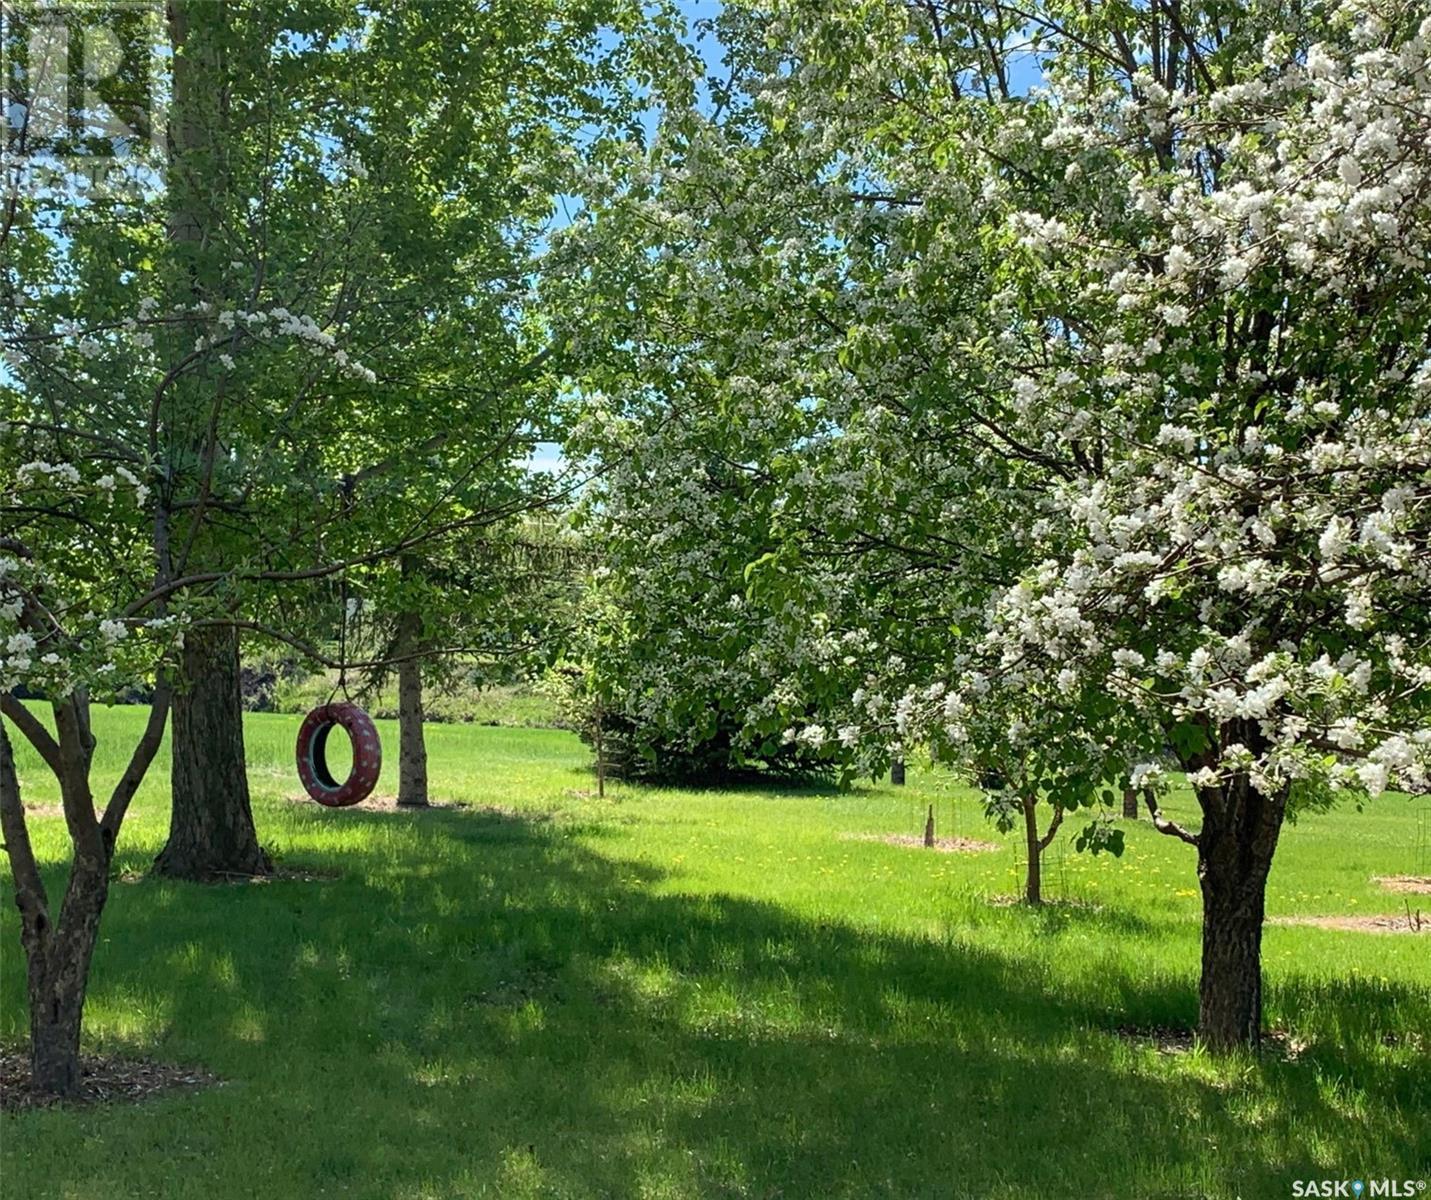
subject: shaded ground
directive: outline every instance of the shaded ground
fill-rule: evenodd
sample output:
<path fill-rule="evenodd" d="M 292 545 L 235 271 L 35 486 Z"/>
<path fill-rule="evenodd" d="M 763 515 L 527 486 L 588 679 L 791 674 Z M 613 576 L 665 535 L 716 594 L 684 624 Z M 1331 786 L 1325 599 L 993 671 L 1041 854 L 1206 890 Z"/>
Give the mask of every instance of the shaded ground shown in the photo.
<path fill-rule="evenodd" d="M 86 1055 L 82 1060 L 82 1093 L 78 1099 L 66 1102 L 70 1106 L 76 1105 L 141 1102 L 175 1092 L 191 1092 L 218 1085 L 220 1081 L 208 1072 L 199 1069 L 138 1060 Z M 22 1049 L 0 1049 L 0 1111 L 9 1112 L 55 1105 L 54 1097 L 35 1093 L 30 1086 L 30 1072 L 27 1054 Z"/>
<path fill-rule="evenodd" d="M 516 809 L 507 806 L 473 803 L 461 800 L 432 799 L 427 805 L 409 806 L 399 806 L 396 794 L 372 794 L 357 804 L 327 811 L 337 812 L 394 813 L 415 815 L 444 812 L 464 812 L 511 817 L 520 815 L 531 817 L 532 813 L 521 813 Z M 285 798 L 287 802 L 301 808 L 323 810 L 325 806 L 319 804 L 307 795 L 290 795 Z"/>
<path fill-rule="evenodd" d="M 356 805 L 348 806 L 350 809 L 371 812 L 399 812 L 420 814 L 426 811 L 464 809 L 471 808 L 469 804 L 460 801 L 452 802 L 434 799 L 424 806 L 398 806 L 396 794 L 372 794 Z M 305 795 L 290 797 L 292 803 L 322 807 Z"/>
<path fill-rule="evenodd" d="M 1198 1047 L 1194 1031 L 1185 1028 L 1121 1026 L 1116 1031 L 1117 1035 L 1135 1046 L 1152 1049 L 1163 1055 L 1189 1054 Z M 1288 1062 L 1294 1061 L 1307 1049 L 1307 1043 L 1283 1030 L 1266 1030 L 1262 1035 L 1260 1052 L 1264 1058 L 1275 1058 Z"/>
<path fill-rule="evenodd" d="M 152 879 L 113 889 L 96 960 L 85 1036 L 87 1051 L 202 1066 L 225 1086 L 168 1094 L 118 1114 L 104 1105 L 0 1116 L 0 1172 L 5 1200 L 237 1200 L 339 1196 L 376 1200 L 1203 1200 L 1289 1196 L 1292 1182 L 1364 1163 L 1397 1178 L 1421 1178 L 1431 1160 L 1431 1079 L 1422 1032 L 1431 1028 L 1431 995 L 1422 940 L 1274 925 L 1265 932 L 1267 1022 L 1306 1046 L 1293 1061 L 1276 1052 L 1222 1063 L 1118 1034 L 1120 1029 L 1186 1031 L 1195 1020 L 1199 945 L 1195 858 L 1187 846 L 1130 823 L 1124 857 L 1066 862 L 1068 903 L 1037 910 L 989 905 L 1017 870 L 1013 840 L 985 854 L 918 854 L 878 840 L 840 840 L 840 832 L 912 828 L 936 802 L 943 830 L 976 836 L 986 830 L 976 797 L 935 792 L 912 767 L 909 787 L 849 793 L 623 787 L 619 804 L 564 796 L 590 785 L 586 754 L 571 737 L 452 726 L 435 728 L 433 776 L 442 798 L 472 804 L 408 819 L 392 813 L 291 804 L 293 722 L 269 717 L 247 731 L 257 823 L 277 862 L 340 878 L 215 887 Z M 1372 815 L 1310 815 L 1286 836 L 1269 903 L 1274 912 L 1334 913 L 1338 896 L 1389 907 L 1371 875 L 1420 870 L 1408 850 L 1416 817 L 1388 804 Z M 168 830 L 162 774 L 139 797 L 115 869 L 144 871 Z M 25 1026 L 16 915 L 0 908 L 0 1037 L 15 1045 Z M 52 897 L 62 891 L 63 820 L 39 817 L 33 827 Z M 103 713 L 97 727 L 102 755 L 121 716 Z M 44 776 L 26 759 L 24 782 Z"/>
<path fill-rule="evenodd" d="M 282 882 L 326 883 L 341 879 L 341 872 L 334 869 L 309 867 L 279 863 L 269 875 L 217 872 L 214 878 L 205 880 L 203 886 L 265 885 Z M 118 877 L 118 882 L 126 884 L 140 884 L 150 877 L 146 870 L 125 870 Z"/>

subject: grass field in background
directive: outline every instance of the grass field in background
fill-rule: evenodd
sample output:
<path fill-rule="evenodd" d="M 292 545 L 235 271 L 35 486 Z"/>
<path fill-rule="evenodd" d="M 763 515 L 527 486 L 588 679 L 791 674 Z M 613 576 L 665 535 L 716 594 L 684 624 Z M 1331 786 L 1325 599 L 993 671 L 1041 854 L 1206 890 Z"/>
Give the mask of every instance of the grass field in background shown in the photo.
<path fill-rule="evenodd" d="M 153 880 L 115 884 L 91 981 L 86 1049 L 201 1065 L 226 1080 L 222 1087 L 133 1106 L 32 1112 L 0 1118 L 0 1197 L 23 1198 L 434 1197 L 736 1197 L 1253 1198 L 1290 1196 L 1295 1178 L 1431 1178 L 1431 939 L 1270 925 L 1265 938 L 1267 1021 L 1303 1046 L 1298 1056 L 1220 1062 L 1119 1037 L 1119 1026 L 1189 1026 L 1195 1017 L 1199 927 L 1193 849 L 1137 824 L 1122 860 L 1086 859 L 1059 845 L 1046 886 L 1067 902 L 1038 912 L 988 902 L 1017 888 L 1015 849 L 981 821 L 976 800 L 943 777 L 911 769 L 911 786 L 830 793 L 768 789 L 664 790 L 619 785 L 598 802 L 580 743 L 562 731 L 445 725 L 428 730 L 434 797 L 474 806 L 419 814 L 327 810 L 294 801 L 293 716 L 252 715 L 246 727 L 257 822 L 280 865 L 339 873 L 332 881 L 196 886 Z M 1372 875 L 1428 872 L 1428 804 L 1385 797 L 1367 810 L 1311 816 L 1286 832 L 1268 891 L 1271 915 L 1400 912 L 1403 898 L 1379 891 Z M 167 829 L 167 756 L 162 753 L 122 835 L 117 871 L 143 872 Z M 21 746 L 22 776 L 39 851 L 57 882 L 66 839 L 50 779 Z M 8 902 L 0 920 L 0 1041 L 18 1043 L 25 1023 L 17 920 Z M 848 836 L 921 831 L 926 804 L 935 803 L 940 832 L 1002 842 L 996 854 L 940 854 Z M 144 715 L 136 708 L 98 712 L 96 775 L 112 781 Z M 394 790 L 395 728 L 381 724 L 390 755 L 379 792 Z"/>
<path fill-rule="evenodd" d="M 424 688 L 424 710 L 428 723 L 457 723 L 542 728 L 560 727 L 562 723 L 556 700 L 531 683 L 490 685 L 483 688 L 459 679 Z M 327 702 L 341 690 L 337 671 L 329 671 L 278 681 L 274 689 L 272 711 L 288 714 L 306 714 L 311 708 Z M 396 718 L 398 710 L 397 685 L 393 678 L 375 693 L 356 697 L 373 715 Z"/>

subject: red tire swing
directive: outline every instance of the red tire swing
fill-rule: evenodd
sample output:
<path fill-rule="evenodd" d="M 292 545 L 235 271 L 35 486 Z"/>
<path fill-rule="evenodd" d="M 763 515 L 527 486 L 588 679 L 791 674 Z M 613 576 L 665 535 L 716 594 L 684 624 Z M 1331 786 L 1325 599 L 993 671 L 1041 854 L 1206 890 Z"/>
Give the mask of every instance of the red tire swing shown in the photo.
<path fill-rule="evenodd" d="M 327 807 L 346 807 L 358 804 L 370 795 L 379 777 L 382 759 L 380 739 L 373 721 L 361 708 L 349 702 L 328 703 L 314 709 L 306 717 L 299 731 L 296 747 L 298 772 L 305 789 L 314 800 Z M 326 752 L 328 736 L 336 726 L 346 731 L 352 745 L 352 767 L 346 779 L 340 783 L 334 777 L 327 763 Z"/>

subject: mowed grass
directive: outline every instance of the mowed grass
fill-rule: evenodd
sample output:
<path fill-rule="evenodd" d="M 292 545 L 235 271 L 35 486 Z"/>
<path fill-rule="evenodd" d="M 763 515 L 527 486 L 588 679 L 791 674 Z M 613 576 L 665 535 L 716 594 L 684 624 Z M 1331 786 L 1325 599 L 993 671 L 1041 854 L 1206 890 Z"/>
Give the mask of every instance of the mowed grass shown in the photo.
<path fill-rule="evenodd" d="M 425 715 L 429 723 L 447 723 L 556 728 L 563 724 L 556 699 L 530 684 L 480 686 L 468 680 L 458 679 L 439 688 L 429 686 L 425 698 Z M 329 702 L 341 685 L 338 671 L 329 670 L 299 679 L 284 679 L 278 683 L 273 700 L 274 711 L 302 715 L 314 707 Z M 372 714 L 395 718 L 398 710 L 397 683 L 392 679 L 377 694 L 363 697 L 364 705 Z"/>
<path fill-rule="evenodd" d="M 134 1105 L 36 1112 L 0 1117 L 0 1196 L 21 1197 L 503 1197 L 1286 1197 L 1297 1178 L 1431 1178 L 1431 939 L 1271 926 L 1266 933 L 1267 1020 L 1305 1045 L 1298 1057 L 1219 1062 L 1118 1037 L 1119 1026 L 1189 1026 L 1195 1017 L 1199 911 L 1192 849 L 1137 824 L 1120 861 L 1058 853 L 1048 872 L 1050 893 L 1077 902 L 1035 912 L 988 903 L 1017 885 L 1015 851 L 955 856 L 848 838 L 851 833 L 918 833 L 933 802 L 941 832 L 1004 841 L 981 820 L 976 801 L 942 776 L 911 770 L 911 785 L 841 794 L 771 789 L 659 790 L 620 785 L 596 801 L 585 751 L 569 733 L 444 725 L 428 731 L 435 796 L 473 806 L 416 815 L 327 810 L 294 800 L 293 717 L 253 716 L 246 725 L 257 821 L 280 865 L 340 873 L 334 881 L 198 886 L 151 880 L 115 884 L 92 977 L 86 1049 L 201 1065 L 226 1080 L 221 1088 Z M 1403 899 L 1380 891 L 1371 875 L 1430 872 L 1426 802 L 1389 797 L 1368 808 L 1310 817 L 1287 831 L 1268 892 L 1271 914 L 1399 912 Z M 167 759 L 161 756 L 122 835 L 117 872 L 143 872 L 167 830 Z M 13 908 L 1 918 L 0 1040 L 24 1037 L 23 974 Z M 144 714 L 126 708 L 97 713 L 97 776 L 113 780 Z M 62 818 L 43 810 L 31 822 L 57 892 L 65 843 Z M 55 790 L 34 757 L 21 748 L 22 779 L 30 803 L 54 806 Z M 378 790 L 394 788 L 393 758 Z"/>

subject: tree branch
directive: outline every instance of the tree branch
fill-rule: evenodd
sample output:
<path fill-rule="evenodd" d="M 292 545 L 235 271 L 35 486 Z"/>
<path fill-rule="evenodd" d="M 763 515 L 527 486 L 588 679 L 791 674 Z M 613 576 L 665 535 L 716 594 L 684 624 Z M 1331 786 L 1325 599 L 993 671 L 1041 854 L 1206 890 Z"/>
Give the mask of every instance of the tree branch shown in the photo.
<path fill-rule="evenodd" d="M 1190 833 L 1174 822 L 1163 816 L 1151 789 L 1144 789 L 1144 799 L 1149 810 L 1154 828 L 1160 833 L 1177 838 L 1195 847 L 1201 844 L 1198 836 Z"/>
<path fill-rule="evenodd" d="M 1046 833 L 1037 841 L 1040 851 L 1047 849 L 1053 841 L 1064 819 L 1065 811 L 1061 805 L 1055 805 L 1052 819 Z"/>
<path fill-rule="evenodd" d="M 156 685 L 151 703 L 150 713 L 143 735 L 138 743 L 122 776 L 112 793 L 101 822 L 107 846 L 111 851 L 130 803 L 162 742 L 172 697 L 172 686 L 167 679 L 161 676 Z"/>
<path fill-rule="evenodd" d="M 0 721 L 0 832 L 4 838 L 19 901 L 23 910 L 26 892 L 34 897 L 39 907 L 38 916 L 47 920 L 48 899 L 28 835 L 12 748 L 3 721 Z"/>
<path fill-rule="evenodd" d="M 850 199 L 860 203 L 883 204 L 906 207 L 922 207 L 924 203 L 923 199 L 919 197 L 900 196 L 896 194 L 874 191 L 850 192 Z"/>
<path fill-rule="evenodd" d="M 16 725 L 58 778 L 63 770 L 59 745 L 40 720 L 11 692 L 0 693 L 0 710 Z"/>
<path fill-rule="evenodd" d="M 334 669 L 365 670 L 385 669 L 410 661 L 420 661 L 462 655 L 485 655 L 492 658 L 499 658 L 507 654 L 517 654 L 544 643 L 539 638 L 509 647 L 466 645 L 427 646 L 413 653 L 389 654 L 379 658 L 347 661 L 330 657 L 309 642 L 265 623 L 244 619 L 216 618 L 196 621 L 194 627 L 228 627 L 249 631 L 293 647 L 321 666 Z"/>
<path fill-rule="evenodd" d="M 411 461 L 413 456 L 422 456 L 440 449 L 455 438 L 461 438 L 470 431 L 459 426 L 436 433 L 417 446 L 408 448 L 400 455 L 396 455 L 364 467 L 343 477 L 343 487 L 351 490 L 372 478 L 389 473 L 403 463 Z M 522 381 L 548 361 L 557 351 L 556 347 L 548 346 L 524 363 L 505 380 L 503 386 L 508 387 Z"/>
<path fill-rule="evenodd" d="M 374 551 L 304 569 L 242 571 L 238 570 L 197 572 L 158 584 L 126 606 L 120 613 L 121 618 L 132 618 L 149 606 L 183 590 L 228 580 L 292 583 L 311 581 L 334 575 L 347 569 L 397 557 L 403 553 L 423 546 L 447 534 L 496 524 L 507 517 L 552 506 L 566 494 L 507 506 L 443 522 Z"/>
<path fill-rule="evenodd" d="M 63 811 L 76 854 L 98 863 L 106 858 L 98 821 L 95 816 L 89 774 L 94 741 L 89 725 L 86 699 L 76 692 L 52 703 L 58 735 L 60 770 L 58 774 Z"/>

